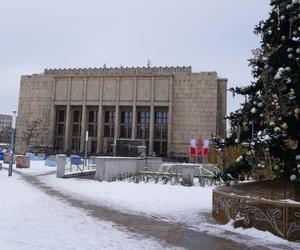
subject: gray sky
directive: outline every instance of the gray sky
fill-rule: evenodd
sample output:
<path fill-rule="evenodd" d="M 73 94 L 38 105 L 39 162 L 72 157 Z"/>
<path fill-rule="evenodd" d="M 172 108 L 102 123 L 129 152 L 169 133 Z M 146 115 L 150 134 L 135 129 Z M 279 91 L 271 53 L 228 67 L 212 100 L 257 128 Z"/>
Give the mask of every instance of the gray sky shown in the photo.
<path fill-rule="evenodd" d="M 45 68 L 102 67 L 105 62 L 107 67 L 124 66 L 146 66 L 147 59 L 151 60 L 153 66 L 192 66 L 193 71 L 217 71 L 220 76 L 229 79 L 228 87 L 248 84 L 252 80 L 247 59 L 251 58 L 251 50 L 259 46 L 259 38 L 253 34 L 253 28 L 262 19 L 266 19 L 269 9 L 269 1 L 259 0 L 132 0 L 87 0 L 83 1 L 71 0 L 51 0 L 46 1 L 38 0 L 0 0 L 0 87 L 0 113 L 11 114 L 12 110 L 16 110 L 18 105 L 19 83 L 21 75 L 39 73 Z M 228 112 L 236 109 L 241 99 L 233 98 L 228 94 Z"/>

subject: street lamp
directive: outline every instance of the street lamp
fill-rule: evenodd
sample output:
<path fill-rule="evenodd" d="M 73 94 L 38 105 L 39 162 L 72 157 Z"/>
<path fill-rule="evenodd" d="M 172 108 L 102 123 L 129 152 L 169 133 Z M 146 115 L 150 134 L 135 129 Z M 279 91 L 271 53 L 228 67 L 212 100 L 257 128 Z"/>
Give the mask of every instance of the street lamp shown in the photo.
<path fill-rule="evenodd" d="M 9 167 L 8 176 L 12 176 L 13 162 L 15 146 L 15 142 L 16 128 L 15 130 L 16 124 L 16 111 L 13 111 L 12 127 L 11 130 L 11 142 L 9 156 Z"/>

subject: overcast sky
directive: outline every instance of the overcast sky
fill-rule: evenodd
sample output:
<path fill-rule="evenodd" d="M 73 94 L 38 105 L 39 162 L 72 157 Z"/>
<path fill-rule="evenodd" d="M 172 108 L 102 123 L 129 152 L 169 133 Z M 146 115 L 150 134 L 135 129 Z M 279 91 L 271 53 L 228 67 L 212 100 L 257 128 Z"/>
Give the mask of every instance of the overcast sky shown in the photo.
<path fill-rule="evenodd" d="M 228 87 L 248 84 L 252 80 L 247 59 L 251 58 L 251 50 L 259 46 L 259 38 L 253 34 L 253 28 L 261 19 L 265 19 L 270 9 L 269 1 L 261 0 L 130 0 L 81 0 L 0 0 L 0 94 L 0 113 L 9 114 L 18 107 L 18 100 L 20 76 L 43 72 L 44 68 L 102 67 L 105 62 L 107 67 L 124 66 L 146 66 L 148 58 L 152 61 L 152 66 L 192 66 L 194 72 L 205 71 L 217 71 L 220 77 L 229 78 Z M 228 94 L 228 112 L 237 109 L 240 99 L 234 99 Z"/>

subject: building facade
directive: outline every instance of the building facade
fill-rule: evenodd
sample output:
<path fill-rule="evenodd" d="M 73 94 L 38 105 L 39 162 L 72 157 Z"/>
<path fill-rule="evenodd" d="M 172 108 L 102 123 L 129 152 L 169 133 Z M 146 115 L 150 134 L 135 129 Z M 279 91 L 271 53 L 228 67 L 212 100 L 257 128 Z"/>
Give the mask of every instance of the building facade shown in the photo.
<path fill-rule="evenodd" d="M 10 133 L 12 125 L 12 116 L 8 115 L 0 114 L 0 143 L 3 142 L 1 143 L 6 142 L 4 143 L 10 142 Z"/>
<path fill-rule="evenodd" d="M 85 133 L 89 130 L 89 137 L 88 150 L 90 154 L 106 154 L 111 152 L 114 139 L 121 138 L 144 139 L 150 155 L 170 155 L 187 156 L 191 138 L 210 138 L 212 133 L 225 136 L 226 132 L 226 122 L 223 117 L 226 113 L 226 95 L 227 79 L 219 78 L 216 72 L 209 72 L 193 73 L 191 67 L 168 67 L 124 68 L 67 69 L 45 69 L 44 74 L 37 74 L 21 77 L 17 126 L 17 144 L 16 151 L 22 153 L 27 149 L 22 136 L 27 124 L 37 119 L 42 120 L 43 140 L 38 141 L 43 146 L 53 147 L 56 152 L 67 153 L 79 153 L 84 151 Z"/>

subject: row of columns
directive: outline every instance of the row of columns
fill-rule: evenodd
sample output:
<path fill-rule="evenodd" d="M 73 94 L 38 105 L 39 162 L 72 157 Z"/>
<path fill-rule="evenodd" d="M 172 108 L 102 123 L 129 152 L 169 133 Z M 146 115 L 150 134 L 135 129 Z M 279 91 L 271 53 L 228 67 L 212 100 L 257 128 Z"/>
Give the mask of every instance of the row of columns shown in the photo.
<path fill-rule="evenodd" d="M 64 147 L 64 151 L 67 152 L 70 150 L 71 134 L 71 122 L 72 118 L 71 111 L 71 77 L 68 83 L 68 90 L 66 110 L 66 121 L 65 130 Z M 154 103 L 154 77 L 152 77 L 151 89 L 150 112 L 149 144 L 149 154 L 152 155 L 153 153 L 154 137 L 154 122 L 155 118 Z M 97 139 L 97 153 L 100 153 L 103 148 L 103 130 L 104 126 L 102 98 L 102 93 L 99 100 L 98 118 Z M 88 81 L 85 78 L 84 85 L 84 89 L 82 106 L 81 141 L 81 145 L 80 149 L 83 153 L 85 141 L 85 134 L 87 122 L 86 86 Z M 172 100 L 173 78 L 171 77 L 171 82 L 169 92 L 170 99 L 168 109 L 169 118 L 168 129 L 168 155 L 171 151 L 172 129 Z M 137 77 L 134 82 L 134 98 L 132 108 L 132 139 L 136 139 L 137 135 L 137 104 L 136 96 Z M 119 138 L 120 126 L 120 112 L 119 97 L 115 104 L 115 122 L 114 139 Z M 55 111 L 55 99 L 54 101 L 56 83 L 54 84 L 53 95 L 53 104 L 51 108 L 52 123 L 51 124 L 51 139 L 52 145 L 54 145 L 55 123 L 56 112 Z M 117 96 L 119 96 L 120 89 L 118 84 L 117 86 Z M 103 87 L 103 78 L 101 84 Z"/>
<path fill-rule="evenodd" d="M 72 117 L 71 105 L 67 105 L 66 114 L 65 134 L 64 141 L 64 151 L 66 152 L 70 150 L 71 144 L 70 146 L 71 138 L 71 125 Z M 102 105 L 99 105 L 98 114 L 98 119 L 97 124 L 98 122 L 97 133 L 97 153 L 101 153 L 101 149 L 103 148 L 103 141 L 104 119 L 103 109 Z M 84 151 L 85 139 L 85 132 L 87 129 L 87 106 L 83 104 L 82 109 L 81 134 L 81 144 L 80 149 L 82 153 Z M 153 152 L 154 127 L 154 106 L 150 106 L 150 116 L 149 139 L 149 154 L 151 155 Z M 115 106 L 115 116 L 114 139 L 119 138 L 120 128 L 120 106 Z M 132 133 L 131 139 L 137 139 L 137 107 L 133 105 L 132 112 Z M 54 145 L 54 139 L 53 142 Z M 54 121 L 55 123 L 55 118 Z"/>

